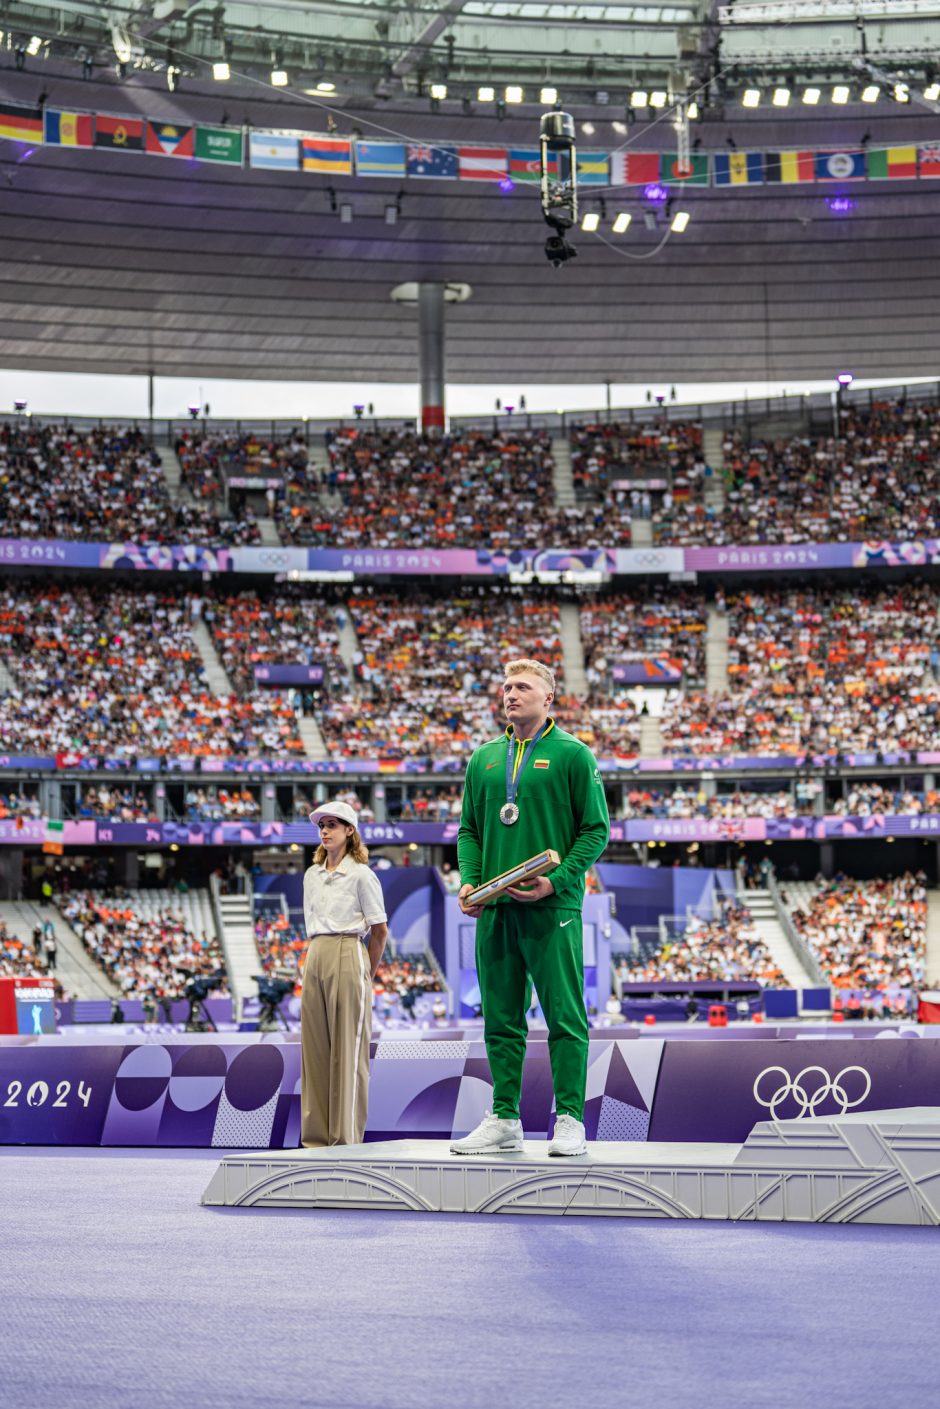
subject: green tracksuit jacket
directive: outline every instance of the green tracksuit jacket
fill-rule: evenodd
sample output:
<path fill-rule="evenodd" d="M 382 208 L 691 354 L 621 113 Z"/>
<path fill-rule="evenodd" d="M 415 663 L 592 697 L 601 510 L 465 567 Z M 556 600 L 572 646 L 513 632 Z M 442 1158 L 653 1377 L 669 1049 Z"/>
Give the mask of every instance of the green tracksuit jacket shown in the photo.
<path fill-rule="evenodd" d="M 549 874 L 555 892 L 539 901 L 522 902 L 505 895 L 485 906 L 476 924 L 476 958 L 488 1058 L 493 1079 L 493 1111 L 502 1118 L 519 1118 L 527 1032 L 526 1013 L 534 980 L 548 1025 L 548 1041 L 557 1111 L 583 1120 L 588 1050 L 588 1026 L 583 993 L 582 913 L 586 872 L 604 850 L 609 836 L 609 818 L 603 786 L 593 755 L 585 745 L 553 723 L 531 753 L 518 785 L 519 820 L 511 827 L 499 820 L 499 810 L 506 800 L 506 753 L 511 731 L 475 750 L 467 769 L 457 851 L 461 883 L 480 884 L 549 847 L 558 851 L 562 863 Z M 514 743 L 514 759 L 517 769 L 524 745 Z"/>
<path fill-rule="evenodd" d="M 458 843 L 458 866 L 461 882 L 477 886 L 549 847 L 560 853 L 561 865 L 548 875 L 556 891 L 533 906 L 582 911 L 585 889 L 585 873 L 603 852 L 609 840 L 609 816 L 602 779 L 592 752 L 579 740 L 553 723 L 532 752 L 521 776 L 516 799 L 521 815 L 514 826 L 504 826 L 498 814 L 506 799 L 505 773 L 507 742 L 512 730 L 474 750 L 467 768 Z M 516 741 L 514 759 L 517 766 L 525 745 Z M 519 904 L 504 895 L 491 904 Z"/>

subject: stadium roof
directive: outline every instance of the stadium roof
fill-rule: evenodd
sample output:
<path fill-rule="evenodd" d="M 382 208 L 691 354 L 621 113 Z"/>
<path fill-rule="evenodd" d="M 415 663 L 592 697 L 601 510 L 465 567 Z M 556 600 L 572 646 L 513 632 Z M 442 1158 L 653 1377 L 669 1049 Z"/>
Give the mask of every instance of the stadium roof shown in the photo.
<path fill-rule="evenodd" d="M 389 297 L 400 283 L 428 278 L 471 285 L 472 298 L 448 311 L 448 378 L 454 382 L 769 380 L 827 377 L 846 367 L 860 377 L 902 377 L 936 370 L 939 276 L 935 252 L 940 181 L 908 180 L 780 187 L 684 188 L 669 210 L 638 188 L 582 190 L 584 205 L 603 214 L 600 235 L 577 234 L 578 259 L 558 272 L 545 263 L 538 195 L 531 186 L 502 193 L 494 184 L 244 170 L 109 151 L 78 151 L 0 141 L 0 363 L 8 367 L 312 380 L 414 380 L 418 368 L 415 313 Z M 843 18 L 814 20 L 812 0 L 758 6 L 738 3 L 725 24 L 714 4 L 466 3 L 396 7 L 385 3 L 234 5 L 157 0 L 151 6 L 24 5 L 12 0 L 0 8 L 0 101 L 142 116 L 161 121 L 356 133 L 417 141 L 531 147 L 538 135 L 537 84 L 552 84 L 578 121 L 581 146 L 644 151 L 674 148 L 670 111 L 627 111 L 635 83 L 698 95 L 703 115 L 691 133 L 701 152 L 860 149 L 934 141 L 938 135 L 930 55 L 940 52 L 940 5 L 852 3 Z M 851 84 L 850 102 L 804 107 L 795 100 L 802 83 Z M 487 83 L 525 85 L 526 102 L 503 111 L 475 99 L 485 74 Z M 692 216 L 687 232 L 664 239 L 670 214 L 682 207 Z M 771 88 L 791 83 L 795 101 L 785 113 L 769 104 Z M 211 61 L 228 52 L 232 81 L 212 83 Z M 758 110 L 741 109 L 740 88 L 756 84 L 764 93 Z M 863 55 L 852 10 L 873 19 Z M 609 225 L 621 209 L 633 216 L 628 233 L 614 237 Z M 449 95 L 431 111 L 428 84 L 446 82 Z M 271 88 L 270 68 L 284 64 L 290 87 Z M 880 87 L 879 102 L 860 102 L 862 83 Z M 131 53 L 118 77 L 116 49 L 127 40 Z M 903 81 L 913 102 L 886 96 Z M 167 88 L 167 67 L 180 71 L 174 92 Z M 788 7 L 791 19 L 761 19 Z"/>

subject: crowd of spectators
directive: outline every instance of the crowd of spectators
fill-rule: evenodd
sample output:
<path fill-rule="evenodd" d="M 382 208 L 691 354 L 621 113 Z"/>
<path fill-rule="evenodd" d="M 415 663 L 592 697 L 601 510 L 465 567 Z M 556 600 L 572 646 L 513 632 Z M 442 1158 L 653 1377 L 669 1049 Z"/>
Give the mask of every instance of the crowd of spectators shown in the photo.
<path fill-rule="evenodd" d="M 670 694 L 661 727 L 666 752 L 701 756 L 726 753 L 777 754 L 914 751 L 934 748 L 940 729 L 940 652 L 937 648 L 940 593 L 930 582 L 887 587 L 860 584 L 850 589 L 809 587 L 741 593 L 727 599 L 729 690 L 718 694 L 695 691 Z"/>
<path fill-rule="evenodd" d="M 633 521 L 640 518 L 661 522 L 671 513 L 674 502 L 681 503 L 691 498 L 700 503 L 708 470 L 702 454 L 702 426 L 697 423 L 669 423 L 661 416 L 651 423 L 611 422 L 574 426 L 570 432 L 572 475 L 577 501 L 598 508 L 603 522 L 602 543 L 618 547 L 630 544 Z"/>
<path fill-rule="evenodd" d="M 926 930 L 927 908 L 926 878 L 923 872 L 905 873 L 900 877 L 859 881 L 840 874 L 828 881 L 821 880 L 806 909 L 794 907 L 791 912 L 794 925 L 819 962 L 828 983 L 842 988 L 882 990 L 892 984 L 906 989 L 937 977 L 926 975 Z"/>
<path fill-rule="evenodd" d="M 723 505 L 709 505 L 695 495 L 673 505 L 671 512 L 655 516 L 656 542 L 682 545 L 827 542 L 904 540 L 935 536 L 940 528 L 940 409 L 936 404 L 901 401 L 875 403 L 870 409 L 845 405 L 840 413 L 838 438 L 829 433 L 762 440 L 738 428 L 725 433 L 723 455 L 726 492 Z"/>
<path fill-rule="evenodd" d="M 255 821 L 260 818 L 261 808 L 258 796 L 249 787 L 216 787 L 211 785 L 207 787 L 187 787 L 184 801 L 186 819 L 192 821 Z"/>
<path fill-rule="evenodd" d="M 935 788 L 927 788 L 922 792 L 904 788 L 893 788 L 877 782 L 857 782 L 853 780 L 847 785 L 848 789 L 845 796 L 832 802 L 826 809 L 830 814 L 843 816 L 902 815 L 918 815 L 940 811 L 940 792 Z"/>
<path fill-rule="evenodd" d="M 328 466 L 320 492 L 307 472 L 290 478 L 278 522 L 284 542 L 306 546 L 370 549 L 468 547 L 501 551 L 600 544 L 603 540 L 602 507 L 556 505 L 550 435 L 541 430 L 507 430 L 501 433 L 455 429 L 436 440 L 417 430 L 372 429 L 360 426 L 334 432 L 328 446 Z"/>
<path fill-rule="evenodd" d="M 398 820 L 442 823 L 459 820 L 462 806 L 463 789 L 455 786 L 445 790 L 410 790 L 402 800 Z"/>
<path fill-rule="evenodd" d="M 638 961 L 621 955 L 615 968 L 620 983 L 640 983 L 670 981 L 690 982 L 707 980 L 721 981 L 755 980 L 765 987 L 784 986 L 784 979 L 759 934 L 748 909 L 729 903 L 723 906 L 721 915 L 711 920 L 690 916 L 684 933 L 666 942 L 658 951 L 647 958 Z"/>
<path fill-rule="evenodd" d="M 75 801 L 75 815 L 77 819 L 92 818 L 120 822 L 133 822 L 156 821 L 157 817 L 152 805 L 146 794 L 127 785 L 102 783 L 90 785 L 82 789 L 81 796 Z"/>
<path fill-rule="evenodd" d="M 249 693 L 255 689 L 255 668 L 263 665 L 322 666 L 327 680 L 335 686 L 343 682 L 347 670 L 339 653 L 339 637 L 342 608 L 295 588 L 280 587 L 275 594 L 262 594 L 250 589 L 234 593 L 219 593 L 204 599 L 194 599 L 194 613 L 204 619 L 211 632 L 222 663 L 233 686 L 240 693 Z"/>
<path fill-rule="evenodd" d="M 118 987 L 125 998 L 176 998 L 182 995 L 186 980 L 183 969 L 199 974 L 211 974 L 224 969 L 224 958 L 217 940 L 205 934 L 197 935 L 189 931 L 179 913 L 169 908 L 150 917 L 136 912 L 125 898 L 105 899 L 90 891 L 80 889 L 60 894 L 57 902 L 63 916 L 75 931 L 89 955 Z M 229 994 L 226 980 L 212 995 L 222 997 Z"/>
<path fill-rule="evenodd" d="M 165 591 L 134 591 L 112 587 L 8 587 L 0 592 L 0 654 L 18 688 L 0 697 L 0 751 L 14 753 L 75 753 L 118 757 L 302 753 L 295 714 L 286 697 L 276 691 L 239 696 L 211 696 L 205 682 L 205 670 L 192 635 L 188 599 Z"/>
<path fill-rule="evenodd" d="M 50 972 L 50 967 L 40 933 L 40 939 L 34 938 L 32 943 L 23 940 L 10 931 L 6 921 L 0 918 L 0 977 L 10 977 L 23 978 L 29 977 L 50 978 L 55 982 L 57 997 L 62 997 L 64 991 L 59 983 Z"/>
<path fill-rule="evenodd" d="M 22 819 L 39 819 L 42 815 L 38 794 L 12 791 L 8 793 L 0 793 L 0 820 L 13 818 Z"/>
<path fill-rule="evenodd" d="M 740 789 L 732 793 L 707 793 L 696 785 L 680 786 L 671 790 L 653 789 L 632 785 L 626 793 L 623 809 L 620 814 L 623 818 L 695 818 L 718 819 L 759 817 L 768 818 L 811 814 L 814 810 L 811 798 L 798 797 L 790 790 L 760 791 Z"/>
<path fill-rule="evenodd" d="M 0 521 L 5 536 L 109 542 L 214 544 L 257 541 L 257 532 L 249 536 L 234 522 L 222 520 L 205 508 L 172 501 L 160 455 L 141 430 L 115 426 L 78 430 L 69 425 L 42 425 L 25 418 L 0 425 Z"/>
<path fill-rule="evenodd" d="M 173 445 L 180 464 L 181 480 L 196 500 L 216 504 L 225 498 L 227 477 L 274 478 L 305 475 L 308 468 L 308 452 L 301 431 L 295 429 L 282 438 L 265 437 L 256 432 L 216 431 L 193 426 L 178 434 Z"/>

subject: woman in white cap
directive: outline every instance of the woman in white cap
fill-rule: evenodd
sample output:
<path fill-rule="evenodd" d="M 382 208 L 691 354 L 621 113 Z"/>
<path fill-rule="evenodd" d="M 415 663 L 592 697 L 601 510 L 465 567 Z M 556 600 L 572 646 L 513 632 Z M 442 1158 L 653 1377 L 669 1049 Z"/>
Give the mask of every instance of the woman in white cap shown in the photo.
<path fill-rule="evenodd" d="M 310 813 L 310 820 L 319 827 L 320 844 L 304 879 L 304 916 L 309 943 L 303 977 L 301 1008 L 301 1144 L 306 1147 L 362 1143 L 366 1123 L 372 1014 L 372 980 L 383 954 L 388 934 L 383 894 L 377 877 L 367 864 L 368 854 L 356 826 L 357 815 L 349 804 L 335 800 Z"/>

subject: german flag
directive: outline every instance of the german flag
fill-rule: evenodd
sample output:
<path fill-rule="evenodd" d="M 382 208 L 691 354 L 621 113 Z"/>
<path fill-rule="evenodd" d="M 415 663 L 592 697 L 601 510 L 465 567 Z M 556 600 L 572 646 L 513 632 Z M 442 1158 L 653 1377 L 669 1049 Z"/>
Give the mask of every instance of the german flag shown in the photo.
<path fill-rule="evenodd" d="M 42 110 L 37 107 L 28 107 L 9 104 L 3 104 L 0 108 L 0 137 L 27 142 L 43 142 L 43 123 Z"/>
<path fill-rule="evenodd" d="M 99 148 L 107 148 L 124 151 L 142 151 L 144 147 L 144 122 L 140 119 L 101 115 L 96 116 L 95 131 L 95 146 Z"/>

